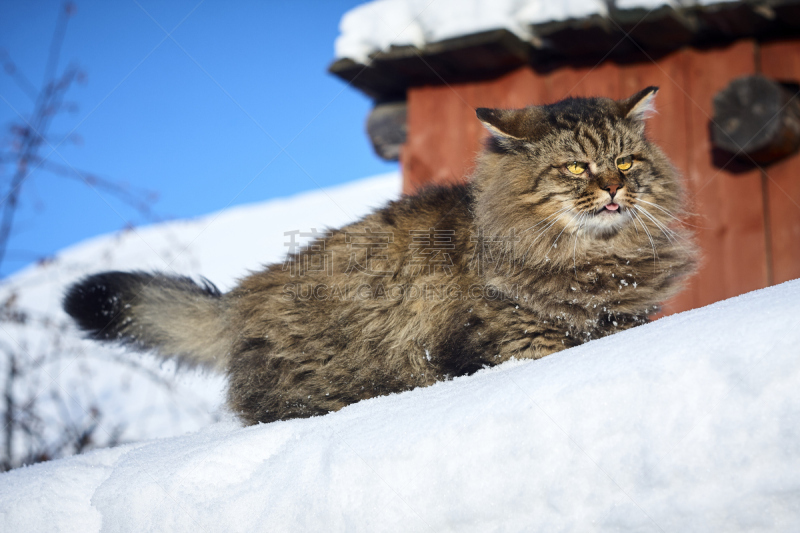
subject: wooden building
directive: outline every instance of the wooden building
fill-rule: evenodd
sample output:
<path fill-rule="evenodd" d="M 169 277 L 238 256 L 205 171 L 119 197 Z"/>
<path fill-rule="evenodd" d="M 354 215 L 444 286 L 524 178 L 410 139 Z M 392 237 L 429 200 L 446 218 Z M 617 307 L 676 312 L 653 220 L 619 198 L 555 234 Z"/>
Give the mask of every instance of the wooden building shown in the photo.
<path fill-rule="evenodd" d="M 800 76 L 800 3 L 784 2 L 757 4 L 735 2 L 707 8 L 612 11 L 609 15 L 541 25 L 533 29 L 537 39 L 527 42 L 502 29 L 429 44 L 423 48 L 403 47 L 373 54 L 368 66 L 343 58 L 332 64 L 330 70 L 376 100 L 376 114 L 389 102 L 387 114 L 397 131 L 387 137 L 400 140 L 398 150 L 391 150 L 401 163 L 405 193 L 427 184 L 455 182 L 467 179 L 486 132 L 475 116 L 476 107 L 515 107 L 554 102 L 571 95 L 622 98 L 652 84 L 661 87 L 656 102 L 658 114 L 649 120 L 648 135 L 664 149 L 684 177 L 695 215 L 688 222 L 694 225 L 703 254 L 701 268 L 684 292 L 663 307 L 666 314 L 685 310 L 800 277 L 800 156 L 796 152 L 772 163 L 757 165 L 745 154 L 728 153 L 713 145 L 711 132 L 715 96 L 738 77 L 759 74 L 781 82 L 791 94 L 780 110 L 794 109 Z"/>

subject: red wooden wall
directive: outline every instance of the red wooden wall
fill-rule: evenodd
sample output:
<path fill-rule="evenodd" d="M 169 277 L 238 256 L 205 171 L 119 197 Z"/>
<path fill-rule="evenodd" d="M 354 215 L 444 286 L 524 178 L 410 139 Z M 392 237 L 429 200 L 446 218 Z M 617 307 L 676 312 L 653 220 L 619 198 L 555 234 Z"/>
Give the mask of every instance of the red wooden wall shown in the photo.
<path fill-rule="evenodd" d="M 690 219 L 703 252 L 702 266 L 685 291 L 663 307 L 666 314 L 694 308 L 773 284 L 800 277 L 800 157 L 796 156 L 765 168 L 736 173 L 713 165 L 708 125 L 712 115 L 712 97 L 734 78 L 760 71 L 766 76 L 785 81 L 800 81 L 800 39 L 761 44 L 743 40 L 727 47 L 704 50 L 684 49 L 652 62 L 621 65 L 607 62 L 592 68 L 562 68 L 544 75 L 524 67 L 497 79 L 457 85 L 410 88 L 408 92 L 408 137 L 401 154 L 405 193 L 430 182 L 443 183 L 461 181 L 469 174 L 485 133 L 474 112 L 476 107 L 516 107 L 557 101 L 568 96 L 603 96 L 622 98 L 652 84 L 661 87 L 656 102 L 659 114 L 649 120 L 648 135 L 664 149 L 684 176 L 695 216 Z"/>

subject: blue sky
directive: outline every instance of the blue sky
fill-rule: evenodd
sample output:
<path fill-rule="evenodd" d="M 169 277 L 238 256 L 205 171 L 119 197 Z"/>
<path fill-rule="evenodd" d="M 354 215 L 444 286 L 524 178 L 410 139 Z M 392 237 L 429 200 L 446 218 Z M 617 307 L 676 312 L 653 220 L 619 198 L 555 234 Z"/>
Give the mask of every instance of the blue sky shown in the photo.
<path fill-rule="evenodd" d="M 73 86 L 66 97 L 78 104 L 77 112 L 59 115 L 51 127 L 53 152 L 50 161 L 159 193 L 154 212 L 164 219 L 191 217 L 229 207 L 324 187 L 396 169 L 396 164 L 382 162 L 373 153 L 363 130 L 371 104 L 368 98 L 327 73 L 341 15 L 360 1 L 225 2 L 221 0 L 159 2 L 152 0 L 88 1 L 76 1 L 77 13 L 69 20 L 59 70 L 74 62 L 89 75 L 86 84 Z M 4 276 L 65 246 L 95 235 L 149 222 L 138 213 L 105 191 L 95 191 L 76 179 L 38 170 L 25 182 L 8 253 L 0 272 Z M 47 53 L 61 1 L 0 2 L 0 46 L 37 88 L 44 75 Z M 8 75 L 0 73 L 0 119 L 3 142 L 9 141 L 8 126 L 33 110 L 33 103 Z M 0 177 L 4 198 L 14 166 L 4 165 Z M 72 130 L 82 138 L 81 144 L 59 143 Z"/>

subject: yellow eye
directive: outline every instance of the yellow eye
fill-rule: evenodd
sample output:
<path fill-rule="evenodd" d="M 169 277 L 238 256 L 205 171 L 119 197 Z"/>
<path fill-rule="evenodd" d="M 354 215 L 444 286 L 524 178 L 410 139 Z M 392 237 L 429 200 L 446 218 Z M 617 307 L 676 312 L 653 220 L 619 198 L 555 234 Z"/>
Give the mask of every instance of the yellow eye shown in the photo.
<path fill-rule="evenodd" d="M 582 174 L 587 168 L 587 164 L 574 161 L 567 165 L 566 169 L 573 174 L 578 175 Z"/>
<path fill-rule="evenodd" d="M 619 169 L 623 171 L 629 170 L 632 166 L 632 158 L 630 155 L 625 157 L 621 157 L 616 160 L 616 164 Z"/>

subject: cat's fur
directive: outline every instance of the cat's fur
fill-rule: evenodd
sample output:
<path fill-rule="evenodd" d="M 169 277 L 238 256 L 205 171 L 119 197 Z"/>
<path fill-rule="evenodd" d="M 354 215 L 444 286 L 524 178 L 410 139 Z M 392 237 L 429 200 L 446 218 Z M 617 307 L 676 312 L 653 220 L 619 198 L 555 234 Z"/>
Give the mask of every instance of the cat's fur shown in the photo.
<path fill-rule="evenodd" d="M 70 288 L 63 303 L 66 310 L 94 339 L 119 342 L 227 372 L 229 379 L 228 405 L 247 423 L 320 415 L 366 398 L 411 389 L 516 358 L 537 358 L 644 323 L 658 304 L 679 291 L 681 281 L 692 271 L 695 253 L 688 235 L 672 218 L 683 213 L 679 178 L 662 152 L 644 137 L 644 120 L 657 89 L 651 87 L 625 100 L 571 98 L 551 105 L 514 110 L 478 109 L 478 116 L 492 133 L 468 185 L 433 187 L 395 201 L 358 221 L 321 237 L 304 250 L 243 279 L 235 289 L 223 295 L 210 284 L 162 274 L 111 272 L 90 276 Z M 589 164 L 583 176 L 572 175 L 566 168 L 573 160 Z M 616 167 L 616 159 L 633 155 L 633 167 L 623 172 Z M 617 212 L 603 207 L 617 203 Z"/>

